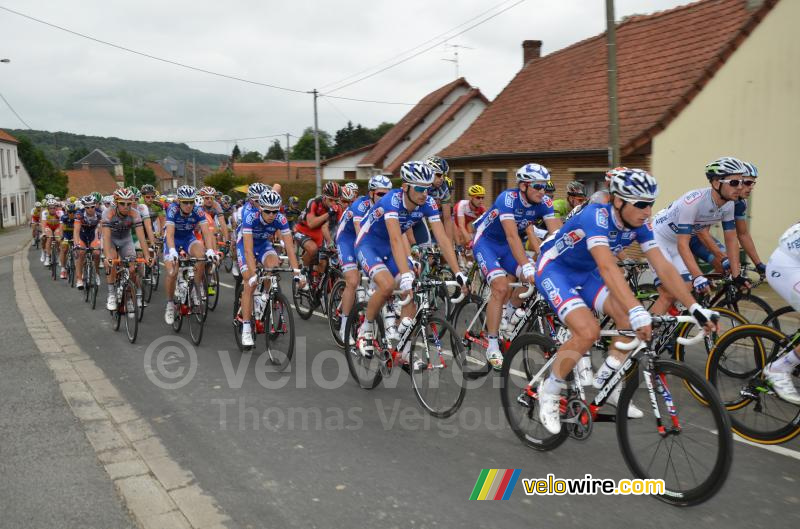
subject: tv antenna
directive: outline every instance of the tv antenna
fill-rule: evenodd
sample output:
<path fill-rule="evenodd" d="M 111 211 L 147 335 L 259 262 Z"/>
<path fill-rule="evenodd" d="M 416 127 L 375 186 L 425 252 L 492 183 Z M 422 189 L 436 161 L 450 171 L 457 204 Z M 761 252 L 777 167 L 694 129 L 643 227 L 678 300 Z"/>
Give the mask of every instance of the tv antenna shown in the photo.
<path fill-rule="evenodd" d="M 459 49 L 467 49 L 472 50 L 476 48 L 474 48 L 462 45 L 445 43 L 444 45 L 445 49 L 453 49 L 453 58 L 445 58 L 441 59 L 441 60 L 453 63 L 455 68 L 455 78 L 458 79 L 459 77 Z"/>

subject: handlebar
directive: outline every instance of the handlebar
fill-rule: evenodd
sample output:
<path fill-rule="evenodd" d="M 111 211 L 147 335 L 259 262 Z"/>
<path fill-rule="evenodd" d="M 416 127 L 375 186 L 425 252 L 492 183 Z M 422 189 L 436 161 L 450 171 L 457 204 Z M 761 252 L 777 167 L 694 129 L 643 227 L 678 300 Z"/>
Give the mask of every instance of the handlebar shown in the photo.
<path fill-rule="evenodd" d="M 526 299 L 532 295 L 535 289 L 535 285 L 533 283 L 529 284 L 521 282 L 515 282 L 513 283 L 509 283 L 509 286 L 513 288 L 527 286 L 527 290 L 519 295 L 519 299 Z"/>
<path fill-rule="evenodd" d="M 679 315 L 677 316 L 653 316 L 653 322 L 660 323 L 668 322 L 691 323 L 700 326 L 695 318 L 689 315 Z M 703 341 L 706 336 L 706 331 L 702 328 L 700 333 L 690 338 L 677 337 L 677 342 L 682 345 L 692 345 Z M 635 338 L 634 340 L 628 343 L 614 342 L 614 347 L 622 351 L 629 351 L 637 348 L 643 343 L 639 338 Z"/>

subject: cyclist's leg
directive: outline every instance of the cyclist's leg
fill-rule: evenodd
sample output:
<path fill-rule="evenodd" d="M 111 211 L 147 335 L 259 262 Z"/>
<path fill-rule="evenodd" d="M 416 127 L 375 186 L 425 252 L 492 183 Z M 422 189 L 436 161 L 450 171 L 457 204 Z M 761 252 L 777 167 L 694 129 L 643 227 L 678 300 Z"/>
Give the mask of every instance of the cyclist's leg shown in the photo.
<path fill-rule="evenodd" d="M 75 241 L 75 247 L 82 249 L 78 251 L 75 265 L 76 269 L 75 270 L 76 286 L 79 288 L 83 286 L 83 270 L 86 254 L 87 243 L 80 234 L 79 236 Z"/>
<path fill-rule="evenodd" d="M 190 256 L 198 259 L 195 265 L 195 277 L 197 280 L 195 283 L 196 293 L 199 297 L 202 291 L 201 287 L 205 272 L 206 266 L 204 259 L 206 250 L 204 242 L 193 238 L 189 244 L 187 252 Z"/>
<path fill-rule="evenodd" d="M 303 264 L 309 269 L 314 262 L 317 256 L 318 250 L 318 246 L 315 241 L 307 237 L 303 240 L 302 247 L 304 251 L 302 258 Z"/>
<path fill-rule="evenodd" d="M 353 237 L 343 235 L 337 238 L 337 251 L 339 255 L 340 264 L 346 284 L 341 295 L 341 333 L 343 333 L 347 322 L 348 317 L 353 305 L 356 291 L 360 281 L 360 274 L 356 260 Z"/>
<path fill-rule="evenodd" d="M 656 237 L 656 241 L 659 249 L 667 260 L 673 264 L 686 282 L 686 286 L 687 290 L 691 290 L 691 278 L 687 268 L 677 249 L 677 245 Z M 675 302 L 676 298 L 664 288 L 657 276 L 654 282 L 658 290 L 659 296 L 650 309 L 651 313 L 658 315 L 665 314 L 670 307 Z"/>
<path fill-rule="evenodd" d="M 800 261 L 778 249 L 771 256 L 767 265 L 767 280 L 771 287 L 796 310 L 800 312 Z M 792 373 L 800 363 L 800 346 L 793 351 L 776 359 L 764 368 L 764 373 L 766 377 L 781 398 L 789 402 L 800 405 L 800 395 L 794 385 Z"/>

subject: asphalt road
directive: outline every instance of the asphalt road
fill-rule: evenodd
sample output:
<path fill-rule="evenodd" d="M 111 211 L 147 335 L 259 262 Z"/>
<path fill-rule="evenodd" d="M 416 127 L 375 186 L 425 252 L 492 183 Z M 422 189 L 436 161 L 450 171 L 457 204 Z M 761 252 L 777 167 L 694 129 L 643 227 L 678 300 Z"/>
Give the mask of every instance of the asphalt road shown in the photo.
<path fill-rule="evenodd" d="M 274 376 L 266 382 L 257 376 L 256 355 L 238 353 L 230 321 L 232 289 L 223 287 L 219 307 L 209 315 L 202 344 L 189 353 L 187 326 L 177 336 L 163 323 L 163 292 L 157 292 L 145 313 L 136 345 L 129 344 L 123 331 L 113 332 L 104 304 L 106 292 L 102 289 L 94 312 L 63 281 L 53 282 L 32 253 L 32 272 L 52 308 L 80 344 L 139 413 L 148 419 L 174 459 L 191 472 L 239 527 L 518 527 L 522 526 L 601 527 L 631 523 L 644 527 L 678 527 L 688 522 L 729 527 L 797 527 L 800 520 L 800 446 L 797 440 L 785 446 L 792 452 L 783 454 L 735 442 L 733 468 L 726 484 L 714 499 L 693 508 L 676 508 L 648 497 L 620 496 L 526 497 L 519 482 L 510 500 L 478 503 L 467 500 L 483 468 L 520 468 L 522 478 L 545 477 L 549 472 L 563 478 L 597 477 L 619 479 L 632 477 L 619 452 L 614 424 L 598 424 L 587 442 L 569 440 L 553 452 L 539 453 L 524 447 L 509 429 L 501 410 L 498 391 L 488 383 L 468 393 L 460 412 L 448 420 L 435 420 L 420 410 L 412 392 L 409 378 L 400 372 L 395 388 L 364 391 L 348 378 L 345 360 L 330 338 L 326 319 L 316 316 L 305 322 L 296 317 L 299 345 L 293 372 L 281 378 L 283 386 L 277 389 Z M 159 372 L 191 374 L 193 365 L 196 370 L 180 389 L 164 389 L 181 379 L 159 377 Z M 160 355 L 163 361 L 160 368 L 151 361 Z"/>

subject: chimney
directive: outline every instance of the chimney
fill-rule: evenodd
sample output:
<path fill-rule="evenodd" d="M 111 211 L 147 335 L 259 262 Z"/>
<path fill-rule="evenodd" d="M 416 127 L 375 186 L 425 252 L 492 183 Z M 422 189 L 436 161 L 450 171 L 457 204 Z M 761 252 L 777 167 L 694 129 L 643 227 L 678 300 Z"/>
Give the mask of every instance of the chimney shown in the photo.
<path fill-rule="evenodd" d="M 541 54 L 542 41 L 538 40 L 524 40 L 522 44 L 523 52 L 523 67 L 527 64 L 532 60 L 540 58 Z"/>

